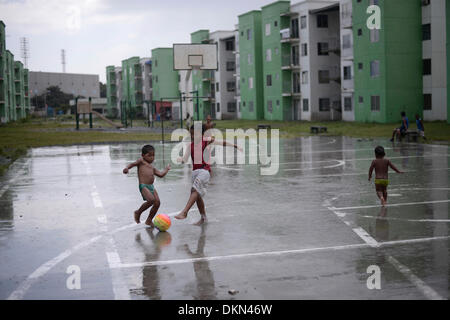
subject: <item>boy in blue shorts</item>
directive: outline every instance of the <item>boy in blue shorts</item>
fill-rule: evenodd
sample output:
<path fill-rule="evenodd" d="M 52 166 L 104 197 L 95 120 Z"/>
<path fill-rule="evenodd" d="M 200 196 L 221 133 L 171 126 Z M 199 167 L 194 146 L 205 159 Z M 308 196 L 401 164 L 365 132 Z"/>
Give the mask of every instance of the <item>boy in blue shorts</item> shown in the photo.
<path fill-rule="evenodd" d="M 152 166 L 152 164 L 155 158 L 155 150 L 153 146 L 149 145 L 145 145 L 142 149 L 142 157 L 135 162 L 128 165 L 122 172 L 126 175 L 132 167 L 138 166 L 138 170 L 139 190 L 143 198 L 144 202 L 139 209 L 134 212 L 134 218 L 136 223 L 140 224 L 140 217 L 143 212 L 151 207 L 152 208 L 145 224 L 151 227 L 155 227 L 152 221 L 156 214 L 160 206 L 160 200 L 157 192 L 153 185 L 156 176 L 161 178 L 165 176 L 171 168 L 169 164 L 163 172 L 161 172 Z"/>
<path fill-rule="evenodd" d="M 425 140 L 427 140 L 427 138 L 425 136 L 424 129 L 424 125 L 422 120 L 418 114 L 416 114 L 416 122 L 418 134 Z"/>

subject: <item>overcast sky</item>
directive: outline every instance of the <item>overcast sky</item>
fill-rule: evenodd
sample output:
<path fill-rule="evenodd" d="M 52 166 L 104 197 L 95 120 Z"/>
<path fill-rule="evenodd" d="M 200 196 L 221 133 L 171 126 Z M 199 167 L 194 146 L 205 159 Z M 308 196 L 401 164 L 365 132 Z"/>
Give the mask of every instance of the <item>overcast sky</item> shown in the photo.
<path fill-rule="evenodd" d="M 152 49 L 158 47 L 172 47 L 172 43 L 190 43 L 190 33 L 200 29 L 219 30 L 233 30 L 238 22 L 238 15 L 256 9 L 273 2 L 272 0 L 126 0 L 0 0 L 0 18 L 6 25 L 6 46 L 15 56 L 15 60 L 22 60 L 20 48 L 20 37 L 27 37 L 29 42 L 29 54 L 28 67 L 32 71 L 62 72 L 61 57 L 61 49 L 66 49 L 66 73 L 79 73 L 98 74 L 101 81 L 105 82 L 105 66 L 110 65 L 120 65 L 122 60 L 132 56 L 150 57 Z M 296 3 L 302 0 L 297 0 L 290 3 Z"/>

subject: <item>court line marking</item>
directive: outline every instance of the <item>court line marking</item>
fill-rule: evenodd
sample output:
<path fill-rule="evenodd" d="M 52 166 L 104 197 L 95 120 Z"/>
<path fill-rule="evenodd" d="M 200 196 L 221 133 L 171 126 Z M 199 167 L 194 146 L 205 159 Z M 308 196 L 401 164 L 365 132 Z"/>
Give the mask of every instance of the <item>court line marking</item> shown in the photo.
<path fill-rule="evenodd" d="M 431 300 L 446 300 L 441 296 L 433 289 L 427 285 L 424 281 L 419 278 L 406 266 L 402 264 L 392 256 L 388 256 L 388 262 L 393 265 L 395 269 L 401 273 L 412 283 L 419 288 L 426 297 Z"/>
<path fill-rule="evenodd" d="M 337 251 L 350 249 L 369 248 L 374 246 L 370 243 L 364 242 L 364 243 L 345 245 L 325 247 L 319 247 L 288 250 L 271 251 L 247 253 L 205 257 L 181 259 L 166 260 L 158 261 L 152 261 L 133 263 L 122 263 L 115 259 L 111 259 L 111 268 L 138 268 L 151 266 L 155 266 L 179 264 L 189 263 L 203 261 L 215 261 L 245 258 L 271 256 L 277 256 L 291 254 L 313 253 L 325 251 Z M 403 240 L 384 242 L 377 243 L 377 247 L 390 246 L 414 243 L 420 243 L 433 241 L 446 240 L 450 239 L 450 236 L 446 237 L 441 237 Z"/>
<path fill-rule="evenodd" d="M 83 155 L 81 159 L 84 165 L 89 182 L 90 180 L 91 192 L 91 197 L 95 208 L 102 210 L 97 216 L 97 220 L 101 225 L 100 227 L 101 231 L 108 231 L 107 221 L 107 217 L 103 209 L 103 204 L 94 179 L 92 175 L 92 170 L 89 161 L 87 157 Z M 124 280 L 123 275 L 120 270 L 110 270 L 112 281 L 113 292 L 115 300 L 131 300 L 130 291 L 126 284 Z M 112 251 L 113 252 L 107 252 L 107 260 L 113 255 L 117 257 L 120 262 L 120 257 L 118 253 L 115 241 L 112 235 L 109 237 L 109 241 Z"/>
<path fill-rule="evenodd" d="M 41 265 L 23 281 L 9 296 L 6 300 L 22 300 L 29 288 L 37 282 L 39 278 L 43 276 L 47 273 L 58 264 L 78 251 L 96 242 L 106 236 L 111 236 L 115 234 L 128 229 L 135 228 L 138 230 L 146 228 L 145 224 L 140 224 L 132 223 L 115 229 L 111 231 L 104 232 L 104 234 L 96 236 L 88 240 L 84 241 L 77 245 L 71 248 L 64 251 L 52 259 L 46 262 Z M 123 286 L 122 288 L 119 281 L 116 285 L 117 285 L 117 290 L 123 290 Z M 177 212 L 171 213 L 171 215 L 175 215 L 179 213 L 178 210 Z M 245 199 L 241 201 L 249 201 Z M 194 211 L 199 209 L 193 209 Z"/>
<path fill-rule="evenodd" d="M 4 194 L 10 187 L 12 185 L 17 181 L 19 177 L 23 175 L 25 172 L 25 168 L 28 167 L 30 162 L 31 162 L 31 158 L 30 158 L 26 160 L 25 163 L 20 166 L 18 173 L 13 176 L 0 190 L 0 198 L 2 198 Z"/>
<path fill-rule="evenodd" d="M 442 203 L 446 203 L 450 202 L 450 200 L 435 200 L 437 201 L 432 201 L 416 202 L 404 203 L 388 204 L 384 207 L 392 207 L 405 206 L 418 205 L 429 204 Z M 329 207 L 330 211 L 334 211 L 352 210 L 359 209 L 376 208 L 380 208 L 383 206 L 379 205 L 370 205 L 368 206 L 364 206 L 346 207 L 342 207 L 338 208 L 334 207 Z"/>
<path fill-rule="evenodd" d="M 390 255 L 386 255 L 388 262 L 389 262 L 407 279 L 428 299 L 433 300 L 445 300 L 434 289 L 429 286 L 423 281 L 411 272 L 411 270 L 404 265 L 400 264 L 397 260 Z M 353 232 L 357 234 L 363 241 L 369 245 L 374 248 L 379 248 L 382 244 L 375 239 L 371 236 L 361 227 L 355 227 L 357 228 L 352 228 Z M 328 207 L 328 209 L 338 216 L 339 220 L 343 221 L 347 226 L 352 227 L 353 223 L 344 219 L 345 216 L 339 215 L 337 209 L 332 207 Z M 329 200 L 325 200 L 324 205 L 326 205 L 338 197 Z M 389 242 L 393 244 L 393 241 Z"/>

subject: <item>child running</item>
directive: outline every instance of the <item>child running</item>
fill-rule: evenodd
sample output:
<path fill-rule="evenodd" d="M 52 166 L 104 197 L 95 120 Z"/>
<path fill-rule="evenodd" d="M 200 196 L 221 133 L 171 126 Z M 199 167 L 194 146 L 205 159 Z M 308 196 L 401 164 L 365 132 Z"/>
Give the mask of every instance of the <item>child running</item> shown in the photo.
<path fill-rule="evenodd" d="M 152 166 L 152 164 L 155 158 L 155 150 L 153 146 L 149 145 L 145 145 L 142 149 L 142 157 L 135 162 L 128 165 L 122 172 L 126 175 L 132 167 L 138 166 L 138 170 L 139 190 L 143 198 L 144 202 L 139 209 L 134 212 L 134 218 L 137 224 L 139 224 L 141 214 L 149 208 L 152 207 L 152 208 L 145 224 L 151 227 L 154 227 L 152 220 L 156 214 L 160 206 L 160 200 L 157 192 L 153 185 L 155 179 L 155 175 L 161 178 L 165 176 L 171 168 L 169 164 L 163 172 L 161 172 Z"/>
<path fill-rule="evenodd" d="M 224 146 L 231 146 L 239 150 L 241 150 L 238 146 L 224 141 L 222 142 L 215 142 L 215 137 L 205 137 L 206 126 L 202 123 L 202 131 L 200 134 L 199 130 L 194 130 L 194 125 L 191 126 L 190 131 L 191 139 L 190 148 L 187 148 L 186 152 L 183 158 L 178 159 L 179 162 L 184 163 L 188 161 L 189 156 L 191 156 L 193 168 L 192 177 L 192 185 L 190 197 L 185 207 L 175 218 L 181 220 L 187 218 L 188 212 L 196 202 L 201 216 L 200 220 L 194 224 L 199 226 L 206 222 L 207 222 L 205 206 L 203 199 L 206 193 L 206 189 L 209 183 L 211 169 L 209 163 L 204 161 L 204 152 L 206 147 L 211 144 L 221 144 Z"/>
<path fill-rule="evenodd" d="M 388 175 L 389 167 L 391 167 L 395 172 L 403 174 L 405 172 L 402 172 L 395 167 L 390 160 L 384 158 L 385 156 L 385 149 L 381 146 L 375 147 L 375 153 L 376 159 L 372 161 L 371 166 L 369 170 L 369 181 L 371 181 L 373 171 L 375 168 L 375 184 L 377 196 L 380 198 L 383 208 L 387 202 L 387 187 L 389 184 Z"/>

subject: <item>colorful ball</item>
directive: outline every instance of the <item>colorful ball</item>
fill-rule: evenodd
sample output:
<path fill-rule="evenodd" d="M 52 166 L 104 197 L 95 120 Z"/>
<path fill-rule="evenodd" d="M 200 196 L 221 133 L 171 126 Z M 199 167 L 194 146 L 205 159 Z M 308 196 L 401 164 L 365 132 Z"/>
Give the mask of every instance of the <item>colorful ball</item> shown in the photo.
<path fill-rule="evenodd" d="M 171 220 L 169 216 L 164 214 L 158 214 L 160 215 L 156 216 L 153 222 L 155 226 L 159 231 L 163 232 L 168 230 L 171 225 Z"/>

